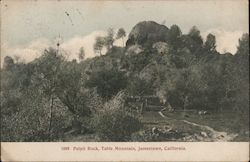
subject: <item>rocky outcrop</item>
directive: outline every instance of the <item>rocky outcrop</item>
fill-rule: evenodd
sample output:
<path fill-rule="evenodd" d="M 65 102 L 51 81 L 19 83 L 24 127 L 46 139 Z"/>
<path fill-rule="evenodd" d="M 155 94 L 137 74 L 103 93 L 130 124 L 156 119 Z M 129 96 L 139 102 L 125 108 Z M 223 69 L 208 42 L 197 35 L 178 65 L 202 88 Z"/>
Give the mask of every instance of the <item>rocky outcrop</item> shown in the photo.
<path fill-rule="evenodd" d="M 165 54 L 168 53 L 169 49 L 169 47 L 167 43 L 163 42 L 157 42 L 153 44 L 152 48 L 155 49 L 156 49 L 157 53 L 161 54 Z"/>
<path fill-rule="evenodd" d="M 129 56 L 133 55 L 136 55 L 142 52 L 143 52 L 143 50 L 141 46 L 139 45 L 133 45 L 129 47 L 126 51 L 125 55 L 131 55 Z"/>
<path fill-rule="evenodd" d="M 126 47 L 137 44 L 140 45 L 145 46 L 149 46 L 151 47 L 153 43 L 160 42 L 166 42 L 168 30 L 169 30 L 166 26 L 162 25 L 159 24 L 153 21 L 143 21 L 134 26 L 128 37 L 128 39 L 126 43 Z"/>

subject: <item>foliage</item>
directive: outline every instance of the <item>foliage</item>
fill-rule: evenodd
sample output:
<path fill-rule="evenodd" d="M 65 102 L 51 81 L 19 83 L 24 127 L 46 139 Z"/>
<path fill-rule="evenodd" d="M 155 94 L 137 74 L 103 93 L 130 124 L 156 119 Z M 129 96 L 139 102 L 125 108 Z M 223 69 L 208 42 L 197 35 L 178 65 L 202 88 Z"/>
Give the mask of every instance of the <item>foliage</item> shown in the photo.
<path fill-rule="evenodd" d="M 120 28 L 117 33 L 116 39 L 118 39 L 122 38 L 122 41 L 124 47 L 124 38 L 126 35 L 126 33 L 124 29 L 122 28 Z"/>
<path fill-rule="evenodd" d="M 44 128 L 44 123 L 39 123 L 39 118 L 44 117 L 45 114 L 40 111 L 38 113 L 37 109 L 41 103 L 41 99 L 39 103 L 35 100 L 34 100 L 32 105 L 27 106 L 27 102 L 23 101 L 23 103 L 21 103 L 28 107 L 24 107 L 20 105 L 22 104 L 17 105 L 17 109 L 16 111 L 2 116 L 2 129 L 1 127 L 2 133 L 2 141 L 24 141 L 28 138 L 37 138 L 37 142 L 41 140 L 38 138 L 42 138 L 43 135 L 39 137 L 34 135 L 34 133 L 39 131 L 41 130 L 45 132 L 46 130 L 46 125 Z M 7 109 L 7 107 L 3 107 L 3 110 Z M 38 119 L 35 115 L 35 114 L 39 116 Z M 36 95 L 37 99 L 39 98 Z M 9 105 L 4 105 L 7 106 Z M 46 118 L 41 118 L 44 119 Z"/>
<path fill-rule="evenodd" d="M 180 47 L 182 33 L 180 28 L 178 28 L 180 27 L 176 25 L 172 25 L 169 30 L 167 36 L 167 42 L 169 42 L 175 50 L 176 49 L 178 48 L 179 45 Z"/>
<path fill-rule="evenodd" d="M 117 34 L 116 38 L 119 39 L 126 36 L 126 33 L 124 29 L 122 28 L 120 28 L 117 33 Z"/>
<path fill-rule="evenodd" d="M 112 69 L 110 70 L 97 71 L 91 75 L 89 80 L 87 81 L 86 82 L 86 86 L 89 87 L 95 87 L 97 88 L 97 92 L 99 95 L 105 99 L 109 99 L 118 92 L 126 87 L 127 83 L 127 78 L 124 73 L 124 72 L 119 71 L 116 69 Z"/>
<path fill-rule="evenodd" d="M 130 135 L 134 132 L 135 132 L 139 130 L 141 126 L 139 120 L 130 115 L 125 112 L 121 110 L 107 110 L 98 116 L 98 120 L 96 128 L 97 132 L 104 140 L 113 141 L 127 141 L 130 139 Z"/>
<path fill-rule="evenodd" d="M 28 142 L 34 141 L 38 142 L 39 141 L 50 141 L 57 140 L 60 135 L 61 137 L 62 129 L 68 124 L 70 116 L 66 113 L 65 109 L 59 108 L 61 109 L 54 110 L 54 114 L 56 114 L 53 119 L 52 131 L 50 133 L 48 129 L 49 121 L 49 107 L 48 100 L 36 89 L 29 89 L 22 93 L 22 96 L 20 96 L 21 103 L 17 104 L 17 111 L 2 115 L 2 141 L 30 141 Z M 2 107 L 4 110 L 9 108 L 7 104 L 6 107 Z M 12 98 L 12 95 L 7 96 Z"/>
<path fill-rule="evenodd" d="M 95 129 L 97 133 L 101 138 L 104 141 L 129 141 L 131 137 L 131 134 L 139 130 L 142 126 L 140 122 L 139 118 L 127 112 L 124 106 L 124 99 L 125 95 L 120 93 L 118 93 L 112 100 L 105 104 L 104 108 L 96 114 L 95 118 L 94 119 L 94 123 Z"/>
<path fill-rule="evenodd" d="M 3 67 L 6 69 L 11 69 L 14 64 L 14 60 L 10 57 L 8 56 L 7 55 L 4 59 Z"/>
<path fill-rule="evenodd" d="M 140 78 L 137 76 L 130 78 L 130 80 L 128 82 L 127 90 L 130 95 L 151 95 L 154 90 L 152 86 L 152 82 L 149 82 L 145 80 Z"/>
<path fill-rule="evenodd" d="M 115 34 L 113 28 L 109 28 L 107 31 L 107 36 L 104 37 L 104 45 L 106 46 L 107 50 L 109 50 L 113 47 L 114 39 L 115 41 L 114 36 Z"/>
<path fill-rule="evenodd" d="M 61 65 L 61 69 L 63 69 L 58 76 L 58 83 L 59 87 L 56 92 L 57 97 L 67 106 L 70 112 L 76 115 L 85 116 L 89 116 L 90 114 L 90 110 L 86 103 L 86 99 L 87 101 L 85 90 L 83 86 L 81 72 L 79 67 L 76 62 L 66 62 Z"/>
<path fill-rule="evenodd" d="M 89 59 L 84 59 L 85 54 L 83 46 L 79 51 L 80 64 L 75 61 L 67 61 L 60 50 L 50 48 L 45 50 L 40 57 L 29 63 L 23 63 L 6 55 L 1 73 L 1 99 L 2 137 L 3 141 L 53 141 L 58 140 L 64 135 L 64 129 L 71 126 L 73 118 L 88 128 L 91 120 L 96 131 L 104 140 L 115 141 L 129 141 L 131 133 L 138 131 L 141 125 L 139 118 L 127 111 L 128 107 L 123 107 L 124 95 L 120 91 L 125 90 L 127 95 L 159 95 L 164 99 L 175 109 L 187 110 L 192 109 L 222 112 L 230 111 L 244 119 L 248 119 L 249 107 L 249 34 L 244 34 L 240 39 L 235 55 L 228 53 L 222 55 L 216 51 L 216 37 L 209 33 L 204 43 L 197 27 L 193 27 L 188 34 L 182 34 L 181 30 L 177 25 L 173 25 L 169 28 L 153 22 L 142 22 L 135 26 L 129 36 L 126 47 L 113 47 L 115 33 L 111 27 L 105 37 L 97 37 L 94 46 L 95 52 L 101 55 L 104 47 L 108 49 L 106 55 Z M 124 29 L 120 27 L 115 39 L 124 38 L 126 34 Z M 164 46 L 168 49 L 159 53 L 159 49 Z"/>
<path fill-rule="evenodd" d="M 235 96 L 235 107 L 238 112 L 241 112 L 241 115 L 245 116 L 245 119 L 249 113 L 249 34 L 243 34 L 243 35 L 239 41 L 239 45 L 235 56 L 236 61 L 235 63 L 231 65 L 233 70 L 230 69 L 229 75 L 232 72 L 231 76 L 233 77 L 229 78 L 232 80 L 231 87 L 237 87 L 237 90 Z"/>
<path fill-rule="evenodd" d="M 203 40 L 200 34 L 200 32 L 197 28 L 196 26 L 193 26 L 190 30 L 188 34 L 183 36 L 182 38 L 184 46 L 188 48 L 191 52 L 192 53 L 197 57 L 199 57 L 199 55 L 200 55 L 203 44 Z"/>
<path fill-rule="evenodd" d="M 102 55 L 102 50 L 104 46 L 105 42 L 104 38 L 99 36 L 97 37 L 96 38 L 95 43 L 93 47 L 94 50 L 96 54 L 97 53 L 100 55 Z"/>
<path fill-rule="evenodd" d="M 80 61 L 83 61 L 85 57 L 85 52 L 83 47 L 82 46 L 79 50 L 78 57 Z"/>
<path fill-rule="evenodd" d="M 205 50 L 209 51 L 207 52 L 212 52 L 216 51 L 216 39 L 214 35 L 210 34 L 208 34 L 205 42 L 204 45 Z"/>

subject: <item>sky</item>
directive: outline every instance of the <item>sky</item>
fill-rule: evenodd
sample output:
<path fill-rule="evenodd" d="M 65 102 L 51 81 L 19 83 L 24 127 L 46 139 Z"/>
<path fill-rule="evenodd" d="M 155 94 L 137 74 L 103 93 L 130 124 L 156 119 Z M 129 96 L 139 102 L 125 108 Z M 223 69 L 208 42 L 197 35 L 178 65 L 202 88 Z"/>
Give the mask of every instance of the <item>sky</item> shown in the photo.
<path fill-rule="evenodd" d="M 169 27 L 176 23 L 181 29 L 183 33 L 187 33 L 193 25 L 197 26 L 204 38 L 209 33 L 216 35 L 217 41 L 217 50 L 222 53 L 227 52 L 235 53 L 238 41 L 242 34 L 248 32 L 248 0 L 216 0 L 183 0 L 173 1 L 169 0 L 163 1 L 109 1 L 95 0 L 91 1 L 69 0 L 1 0 L 1 59 L 7 55 L 14 57 L 17 56 L 24 62 L 28 62 L 41 55 L 43 50 L 50 46 L 54 47 L 60 36 L 61 48 L 67 52 L 67 56 L 69 60 L 75 59 L 80 48 L 83 46 L 86 54 L 86 58 L 94 57 L 93 46 L 96 36 L 105 36 L 107 28 L 111 27 L 116 30 L 122 27 L 129 33 L 135 24 L 141 21 L 147 21 L 151 20 Z M 121 46 L 122 40 L 117 40 L 114 44 Z"/>

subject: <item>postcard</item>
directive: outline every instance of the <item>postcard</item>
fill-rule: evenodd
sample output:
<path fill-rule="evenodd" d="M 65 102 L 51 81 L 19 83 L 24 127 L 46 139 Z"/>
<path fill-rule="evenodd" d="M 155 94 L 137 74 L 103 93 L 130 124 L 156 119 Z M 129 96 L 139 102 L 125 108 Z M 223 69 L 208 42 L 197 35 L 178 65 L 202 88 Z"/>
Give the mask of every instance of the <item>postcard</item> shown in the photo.
<path fill-rule="evenodd" d="M 171 0 L 92 0 L 1 0 L 1 65 L 0 69 L 1 79 L 1 161 L 144 161 L 249 161 L 249 11 L 248 0 L 181 0 L 177 1 Z"/>

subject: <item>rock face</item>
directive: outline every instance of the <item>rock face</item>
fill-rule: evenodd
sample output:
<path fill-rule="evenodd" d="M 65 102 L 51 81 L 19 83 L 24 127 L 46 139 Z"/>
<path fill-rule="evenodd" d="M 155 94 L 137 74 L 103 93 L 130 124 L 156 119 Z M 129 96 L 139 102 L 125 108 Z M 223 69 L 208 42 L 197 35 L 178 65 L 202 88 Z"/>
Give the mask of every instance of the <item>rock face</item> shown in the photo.
<path fill-rule="evenodd" d="M 152 47 L 157 50 L 157 53 L 162 54 L 168 53 L 169 49 L 169 47 L 167 43 L 163 42 L 157 42 L 155 43 L 154 43 Z"/>
<path fill-rule="evenodd" d="M 126 52 L 125 54 L 128 55 L 136 55 L 143 51 L 142 47 L 139 45 L 133 45 L 129 46 L 129 47 Z"/>
<path fill-rule="evenodd" d="M 134 26 L 128 37 L 126 44 L 127 47 L 136 44 L 144 46 L 147 45 L 152 46 L 153 43 L 160 42 L 166 42 L 167 34 L 169 29 L 166 26 L 162 25 L 159 24 L 153 21 L 143 21 Z"/>

